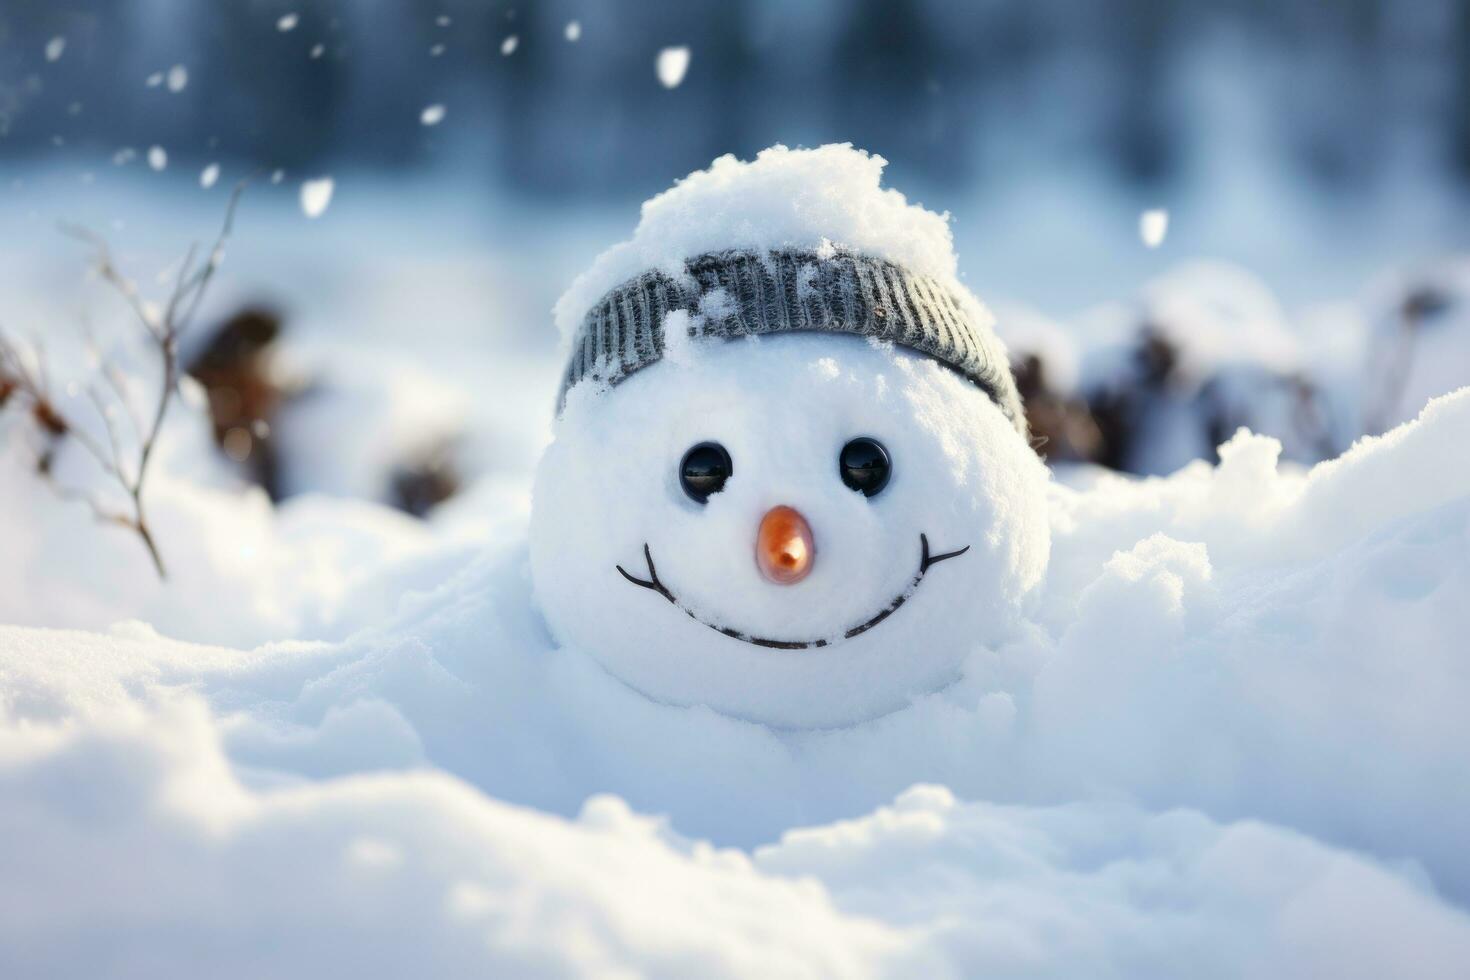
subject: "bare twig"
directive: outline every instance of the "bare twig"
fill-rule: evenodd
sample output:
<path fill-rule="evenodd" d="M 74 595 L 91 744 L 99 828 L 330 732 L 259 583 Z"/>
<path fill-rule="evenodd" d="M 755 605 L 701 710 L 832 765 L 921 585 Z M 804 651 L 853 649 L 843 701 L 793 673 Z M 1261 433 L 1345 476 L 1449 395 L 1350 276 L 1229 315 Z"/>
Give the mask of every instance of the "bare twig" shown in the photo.
<path fill-rule="evenodd" d="M 19 395 L 46 442 L 37 460 L 37 472 L 61 499 L 86 504 L 96 520 L 133 531 L 145 546 L 160 578 L 167 578 L 165 566 L 144 507 L 145 482 L 164 422 L 180 381 L 179 342 L 196 316 L 221 260 L 241 195 L 252 178 L 237 183 L 229 198 L 220 232 L 202 263 L 196 264 L 198 246 L 192 244 L 181 262 L 169 299 L 160 313 L 151 312 L 133 283 L 120 272 L 107 241 L 87 228 L 62 224 L 62 231 L 92 247 L 97 274 L 123 298 L 158 352 L 162 379 L 146 425 L 134 407 L 124 376 L 114 365 L 104 362 L 100 370 L 116 405 L 96 383 L 88 387 L 87 394 L 102 421 L 107 440 L 105 446 L 66 416 L 51 396 L 40 344 L 32 344 L 37 359 L 34 370 L 15 344 L 0 332 L 0 407 Z M 61 484 L 51 465 L 57 443 L 66 438 L 81 447 L 125 493 L 127 510 L 111 508 L 92 492 Z M 125 444 L 114 418 L 117 405 L 128 415 L 137 456 L 130 467 L 125 461 Z"/>
<path fill-rule="evenodd" d="M 143 436 L 142 423 L 135 409 L 131 398 L 126 389 L 126 383 L 120 370 L 113 364 L 105 362 L 101 366 L 101 372 L 116 400 L 117 404 L 121 406 L 129 422 L 133 434 L 136 439 L 141 440 Z"/>

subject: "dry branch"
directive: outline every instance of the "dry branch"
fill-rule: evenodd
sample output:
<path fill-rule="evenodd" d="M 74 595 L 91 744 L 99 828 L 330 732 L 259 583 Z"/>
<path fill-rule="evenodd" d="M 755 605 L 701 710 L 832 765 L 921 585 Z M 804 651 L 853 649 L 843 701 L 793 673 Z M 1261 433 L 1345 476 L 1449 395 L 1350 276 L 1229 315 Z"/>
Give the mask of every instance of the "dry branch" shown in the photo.
<path fill-rule="evenodd" d="M 132 530 L 144 544 L 160 578 L 166 578 L 166 569 L 143 503 L 146 480 L 162 428 L 180 381 L 179 342 L 192 323 L 223 256 L 222 248 L 231 234 L 238 201 L 249 181 L 248 177 L 232 190 L 218 236 L 202 263 L 198 263 L 198 247 L 192 245 L 185 255 L 168 300 L 161 312 L 152 312 L 140 296 L 134 283 L 122 274 L 105 239 L 89 230 L 75 225 L 62 225 L 62 231 L 92 247 L 97 275 L 122 297 L 158 354 L 161 371 L 160 384 L 145 418 L 135 411 L 127 392 L 126 378 L 117 366 L 104 362 L 99 369 L 106 388 L 93 383 L 86 393 L 100 418 L 106 438 L 105 444 L 65 414 L 52 395 L 41 350 L 33 344 L 34 359 L 28 360 L 17 344 L 0 332 L 0 409 L 17 400 L 28 412 L 43 441 L 35 471 L 61 499 L 85 503 L 98 521 Z M 52 465 L 57 448 L 64 440 L 80 447 L 125 494 L 127 509 L 111 508 L 97 493 L 61 484 Z M 119 408 L 128 417 L 134 438 L 128 443 L 113 418 Z"/>

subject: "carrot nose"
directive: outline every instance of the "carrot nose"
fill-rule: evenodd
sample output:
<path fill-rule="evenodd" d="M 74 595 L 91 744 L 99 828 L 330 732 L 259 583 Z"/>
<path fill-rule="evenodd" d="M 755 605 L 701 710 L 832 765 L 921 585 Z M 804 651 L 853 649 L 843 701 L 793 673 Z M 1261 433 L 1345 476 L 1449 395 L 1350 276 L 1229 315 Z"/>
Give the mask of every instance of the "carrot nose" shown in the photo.
<path fill-rule="evenodd" d="M 785 505 L 772 508 L 760 522 L 756 545 L 756 556 L 759 569 L 768 580 L 776 584 L 790 585 L 801 581 L 811 570 L 815 549 L 812 531 L 807 521 L 794 509 Z"/>

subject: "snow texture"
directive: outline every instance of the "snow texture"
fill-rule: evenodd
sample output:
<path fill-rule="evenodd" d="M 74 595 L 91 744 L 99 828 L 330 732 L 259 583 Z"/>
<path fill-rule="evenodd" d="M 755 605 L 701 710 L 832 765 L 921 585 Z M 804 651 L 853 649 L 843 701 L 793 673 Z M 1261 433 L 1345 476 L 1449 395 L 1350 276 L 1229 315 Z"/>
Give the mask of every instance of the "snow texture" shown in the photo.
<path fill-rule="evenodd" d="M 1417 421 L 1306 473 L 1277 471 L 1271 439 L 1237 435 L 1217 469 L 1202 464 L 1162 481 L 1099 480 L 1087 489 L 1050 488 L 1054 570 L 1035 619 L 1005 646 L 972 650 L 959 682 L 876 722 L 826 732 L 787 732 L 643 698 L 546 634 L 531 600 L 523 545 L 513 533 L 451 575 L 399 576 L 396 603 L 369 589 L 351 599 L 388 617 L 340 643 L 280 642 L 249 650 L 171 642 L 137 621 L 100 633 L 0 628 L 0 970 L 6 974 L 299 975 L 337 968 L 374 975 L 502 972 L 793 975 L 1456 976 L 1470 953 L 1470 867 L 1461 844 L 1466 809 L 1469 669 L 1460 640 L 1470 628 L 1470 463 L 1437 451 L 1470 438 L 1470 389 L 1433 402 Z"/>
<path fill-rule="evenodd" d="M 1050 482 L 982 396 L 926 359 L 844 338 L 793 336 L 687 348 L 607 394 L 576 391 L 538 476 L 534 527 L 519 444 L 499 441 L 512 475 L 481 481 L 422 523 L 364 501 L 306 495 L 274 507 L 218 459 L 201 390 L 186 380 L 149 474 L 149 514 L 173 574 L 163 586 L 126 532 L 95 526 L 33 477 L 34 446 L 20 425 L 0 426 L 0 622 L 0 654 L 0 976 L 573 975 L 734 976 L 1460 977 L 1470 956 L 1470 713 L 1470 453 L 1470 388 L 1430 400 L 1401 425 L 1311 469 L 1282 463 L 1280 441 L 1241 430 L 1208 462 L 1142 480 L 1082 468 Z M 826 147 L 717 165 L 649 204 L 635 239 L 606 254 L 573 293 L 732 239 L 759 245 L 814 231 L 953 275 L 946 223 L 879 188 L 880 159 Z M 944 549 L 965 528 L 973 551 L 938 565 L 871 638 L 905 639 L 903 666 L 868 660 L 890 703 L 835 675 L 810 701 L 781 694 L 815 682 L 753 656 L 708 694 L 710 631 L 612 567 L 638 568 L 642 541 L 676 540 L 658 574 L 729 623 L 834 631 L 912 573 L 918 532 Z M 1291 365 L 1312 353 L 1248 277 L 1196 264 L 1151 286 L 1146 304 L 1198 329 L 1198 363 Z M 804 609 L 733 573 L 763 506 L 800 505 L 816 529 L 819 566 L 847 577 L 828 605 Z M 451 391 L 342 363 L 359 384 L 333 406 L 301 408 L 300 437 L 326 458 L 373 388 L 401 384 L 364 429 L 386 437 L 467 411 Z M 392 254 L 399 277 L 356 274 L 337 300 L 393 322 L 423 322 L 445 282 Z M 862 498 L 834 480 L 835 453 L 858 428 L 887 442 L 896 464 L 889 497 Z M 693 438 L 727 439 L 736 475 L 700 514 L 678 492 L 674 466 Z M 624 680 L 649 653 L 613 640 L 655 628 L 686 638 L 691 663 Z M 553 384 L 509 357 L 500 377 L 520 428 Z M 574 619 L 554 584 L 582 576 L 584 617 L 615 657 L 555 639 Z M 1079 324 L 1075 383 L 1101 370 L 1119 319 Z M 65 409 L 86 405 L 58 331 L 49 350 Z M 785 190 L 755 202 L 737 188 L 757 168 Z M 1050 323 L 1006 321 L 1021 336 L 1066 349 Z M 1402 399 L 1447 378 L 1415 360 Z M 1429 350 L 1454 357 L 1454 324 L 1436 323 Z M 79 481 L 84 458 L 62 448 L 56 478 Z M 830 201 L 791 170 L 836 180 Z M 1363 319 L 1393 324 L 1388 298 Z"/>

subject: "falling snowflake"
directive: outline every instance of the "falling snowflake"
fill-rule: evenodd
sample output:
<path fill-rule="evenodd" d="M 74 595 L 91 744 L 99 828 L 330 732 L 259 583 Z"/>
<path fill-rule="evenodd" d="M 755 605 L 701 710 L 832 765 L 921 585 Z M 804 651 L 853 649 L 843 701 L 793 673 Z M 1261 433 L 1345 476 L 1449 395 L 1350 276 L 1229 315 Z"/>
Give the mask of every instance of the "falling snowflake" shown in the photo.
<path fill-rule="evenodd" d="M 57 35 L 51 38 L 45 45 L 45 57 L 48 62 L 55 62 L 61 58 L 66 46 L 66 37 Z"/>
<path fill-rule="evenodd" d="M 447 15 L 441 15 L 436 18 L 436 24 L 442 28 L 449 27 L 451 23 L 451 18 Z"/>
<path fill-rule="evenodd" d="M 112 157 L 112 163 L 116 166 L 121 166 L 130 162 L 135 159 L 137 155 L 135 150 L 131 147 L 122 147 L 115 152 Z"/>
<path fill-rule="evenodd" d="M 153 145 L 147 152 L 147 160 L 150 168 L 156 171 L 161 171 L 166 168 L 168 159 L 166 150 L 162 147 L 158 145 Z"/>
<path fill-rule="evenodd" d="M 330 204 L 334 190 L 334 181 L 330 176 L 303 182 L 300 189 L 300 203 L 303 213 L 309 218 L 314 219 L 322 215 Z"/>
<path fill-rule="evenodd" d="M 580 21 L 574 20 L 567 23 L 564 32 L 565 37 L 567 41 L 575 43 L 580 39 L 582 30 Z"/>
<path fill-rule="evenodd" d="M 445 45 L 441 43 L 432 46 L 429 51 L 431 57 L 439 57 L 445 52 Z"/>
<path fill-rule="evenodd" d="M 205 189 L 211 188 L 217 181 L 220 174 L 220 166 L 216 163 L 211 163 L 204 168 L 199 177 L 200 186 Z"/>
<path fill-rule="evenodd" d="M 1162 209 L 1150 209 L 1141 213 L 1139 220 L 1139 235 L 1145 246 L 1151 249 L 1156 248 L 1162 243 L 1167 233 L 1169 221 L 1169 211 Z"/>
<path fill-rule="evenodd" d="M 146 86 L 150 88 L 155 88 L 163 84 L 165 75 L 162 71 L 158 71 L 149 75 L 145 81 Z"/>
<path fill-rule="evenodd" d="M 665 88 L 672 89 L 678 87 L 684 79 L 690 60 L 690 51 L 686 46 L 663 48 L 656 58 L 656 71 L 659 81 Z"/>
<path fill-rule="evenodd" d="M 253 446 L 253 439 L 251 433 L 245 428 L 236 426 L 229 429 L 224 435 L 221 442 L 221 447 L 229 458 L 238 463 L 244 462 L 250 456 Z"/>
<path fill-rule="evenodd" d="M 188 85 L 188 70 L 183 64 L 172 66 L 168 71 L 166 80 L 168 90 L 173 93 L 180 93 Z"/>
<path fill-rule="evenodd" d="M 270 176 L 270 183 L 278 185 L 283 181 L 286 172 L 282 169 L 275 169 Z"/>
<path fill-rule="evenodd" d="M 518 35 L 512 34 L 506 37 L 502 42 L 500 46 L 500 51 L 503 56 L 509 56 L 517 49 L 519 40 Z"/>
<path fill-rule="evenodd" d="M 279 18 L 276 23 L 277 30 L 281 32 L 288 32 L 294 29 L 298 25 L 299 19 L 299 15 L 293 12 L 284 15 Z"/>
<path fill-rule="evenodd" d="M 309 57 L 312 59 L 319 59 L 325 52 L 325 44 L 319 43 L 310 48 Z"/>
<path fill-rule="evenodd" d="M 434 126 L 440 123 L 444 118 L 446 114 L 446 107 L 442 104 L 433 104 L 424 108 L 421 113 L 420 118 L 421 124 L 425 126 Z"/>

